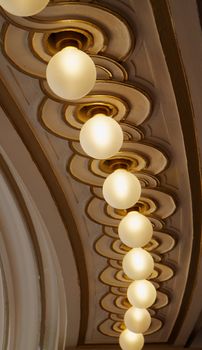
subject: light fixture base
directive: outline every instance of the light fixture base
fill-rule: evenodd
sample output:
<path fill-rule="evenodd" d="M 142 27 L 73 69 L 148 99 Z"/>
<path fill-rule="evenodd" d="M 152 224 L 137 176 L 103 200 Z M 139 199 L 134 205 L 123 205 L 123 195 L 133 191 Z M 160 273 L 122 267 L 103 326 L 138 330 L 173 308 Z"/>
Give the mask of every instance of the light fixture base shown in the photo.
<path fill-rule="evenodd" d="M 122 157 L 121 155 L 119 155 L 112 157 L 112 158 L 100 161 L 99 166 L 100 169 L 104 172 L 108 174 L 110 174 L 114 172 L 115 170 L 120 169 L 124 169 L 128 171 L 134 171 L 136 168 L 138 164 L 138 163 L 135 158 L 125 157 L 127 156 Z"/>
<path fill-rule="evenodd" d="M 94 40 L 92 35 L 88 31 L 78 28 L 66 28 L 68 29 L 53 32 L 51 33 L 47 33 L 44 35 L 43 42 L 46 53 L 52 56 L 66 47 L 71 46 L 78 48 L 78 49 L 83 51 L 88 52 L 89 46 L 90 48 L 93 44 Z"/>
<path fill-rule="evenodd" d="M 113 104 L 100 102 L 95 102 L 97 103 L 91 103 L 79 104 L 75 112 L 75 116 L 78 121 L 84 123 L 90 119 L 91 118 L 98 114 L 102 114 L 106 116 L 113 117 L 118 113 L 118 111 L 116 107 Z"/>

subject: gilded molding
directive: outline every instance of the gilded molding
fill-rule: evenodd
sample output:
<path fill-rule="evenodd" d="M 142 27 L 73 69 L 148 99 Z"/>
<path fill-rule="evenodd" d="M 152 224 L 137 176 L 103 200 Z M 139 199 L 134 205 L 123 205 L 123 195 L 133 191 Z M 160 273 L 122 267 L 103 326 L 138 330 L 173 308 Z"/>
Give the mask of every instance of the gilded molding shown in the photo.
<path fill-rule="evenodd" d="M 2 33 L 3 41 L 3 53 L 7 60 L 17 69 L 27 75 L 38 79 L 44 97 L 38 109 L 38 120 L 44 129 L 59 138 L 67 140 L 72 151 L 72 156 L 68 161 L 66 169 L 75 180 L 90 187 L 91 195 L 85 208 L 85 215 L 92 221 L 102 226 L 103 233 L 96 241 L 94 245 L 95 252 L 106 258 L 106 266 L 100 273 L 99 278 L 101 282 L 109 287 L 109 292 L 100 299 L 100 307 L 107 312 L 108 318 L 98 325 L 98 329 L 103 334 L 117 338 L 123 327 L 123 311 L 129 307 L 126 297 L 126 289 L 131 281 L 124 275 L 121 266 L 122 259 L 128 248 L 118 240 L 117 229 L 120 219 L 128 212 L 116 210 L 107 205 L 103 199 L 101 187 L 107 175 L 114 170 L 114 164 L 126 164 L 129 170 L 137 175 L 142 185 L 142 195 L 134 210 L 139 210 L 150 218 L 155 230 L 153 240 L 144 248 L 151 252 L 155 262 L 155 269 L 150 277 L 157 289 L 157 299 L 151 310 L 152 324 L 147 334 L 157 332 L 163 325 L 165 321 L 158 319 L 158 311 L 169 304 L 169 296 L 161 288 L 162 283 L 172 278 L 175 272 L 166 262 L 166 254 L 175 247 L 176 241 L 165 220 L 171 216 L 176 210 L 176 202 L 171 193 L 161 186 L 161 182 L 158 175 L 168 167 L 169 163 L 168 156 L 156 145 L 147 141 L 141 126 L 151 115 L 153 108 L 153 102 L 147 89 L 141 88 L 137 85 L 129 83 L 127 70 L 120 62 L 126 59 L 135 49 L 135 38 L 128 23 L 118 15 L 109 10 L 97 5 L 74 2 L 50 3 L 44 14 L 29 18 L 15 18 L 11 16 L 5 15 L 9 22 L 4 25 Z M 50 45 L 50 35 L 59 33 L 63 40 L 63 34 L 69 30 L 87 38 L 85 43 L 79 41 L 78 45 L 83 45 L 94 61 L 97 69 L 98 78 L 94 88 L 90 94 L 76 102 L 64 101 L 51 91 L 45 79 L 46 66 L 55 48 Z M 93 160 L 84 153 L 79 143 L 79 132 L 84 122 L 93 115 L 95 111 L 101 109 L 121 123 L 124 133 L 124 142 L 121 151 L 114 157 L 106 161 Z M 13 32 L 18 38 L 18 55 L 13 38 Z M 83 12 L 90 10 L 89 21 L 84 20 Z M 64 10 L 68 13 L 70 18 L 63 17 Z M 100 17 L 99 25 L 95 24 Z"/>

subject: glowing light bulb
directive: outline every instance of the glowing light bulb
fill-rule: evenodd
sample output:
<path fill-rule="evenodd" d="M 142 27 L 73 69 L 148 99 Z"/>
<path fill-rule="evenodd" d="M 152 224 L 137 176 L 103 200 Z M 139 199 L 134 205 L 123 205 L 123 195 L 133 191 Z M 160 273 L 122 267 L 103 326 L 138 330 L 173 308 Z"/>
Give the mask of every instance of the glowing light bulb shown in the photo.
<path fill-rule="evenodd" d="M 88 94 L 92 89 L 96 81 L 96 70 L 95 65 L 89 55 L 82 51 L 74 47 L 66 47 L 52 57 L 47 66 L 46 75 L 48 84 L 51 90 L 58 96 L 66 100 L 76 100 L 81 98 Z"/>
<path fill-rule="evenodd" d="M 134 248 L 131 250 L 124 256 L 123 261 L 123 269 L 125 273 L 130 279 L 137 280 L 145 279 L 149 277 L 153 271 L 154 267 L 154 262 L 152 256 L 148 252 L 141 248 Z"/>
<path fill-rule="evenodd" d="M 102 114 L 97 114 L 86 122 L 83 126 L 80 133 L 80 143 L 84 151 L 90 156 L 96 159 L 104 159 L 109 158 L 116 154 L 120 149 L 122 145 L 123 141 L 123 134 L 121 126 L 113 119 Z"/>
<path fill-rule="evenodd" d="M 109 205 L 115 208 L 120 209 L 126 209 L 131 207 L 139 200 L 141 193 L 141 186 L 139 181 L 135 175 L 123 169 L 118 169 L 108 176 L 105 181 L 103 187 L 103 194 L 104 198 Z"/>
<path fill-rule="evenodd" d="M 0 5 L 4 10 L 13 15 L 18 16 L 26 17 L 27 16 L 32 16 L 40 12 L 48 5 L 49 1 L 50 0 L 0 0 Z"/>
<path fill-rule="evenodd" d="M 145 246 L 151 239 L 152 238 L 153 230 L 152 224 L 148 218 L 138 212 L 134 211 L 131 211 L 122 219 L 119 225 L 118 231 L 120 239 L 124 244 L 132 248 Z"/>
<path fill-rule="evenodd" d="M 135 306 L 138 308 L 148 308 L 155 302 L 157 293 L 155 288 L 151 282 L 146 280 L 138 280 L 133 282 L 129 285 L 127 293 L 127 297 L 131 305 Z"/>
<path fill-rule="evenodd" d="M 124 322 L 127 328 L 131 331 L 137 333 L 143 333 L 147 331 L 150 326 L 151 322 L 151 317 L 149 312 L 145 309 L 133 307 L 132 307 L 128 309 L 124 316 Z"/>
<path fill-rule="evenodd" d="M 130 331 L 127 329 L 125 329 L 120 335 L 119 339 L 119 343 L 122 350 L 141 350 L 144 345 L 144 338 L 142 334 L 138 333 L 134 333 Z"/>

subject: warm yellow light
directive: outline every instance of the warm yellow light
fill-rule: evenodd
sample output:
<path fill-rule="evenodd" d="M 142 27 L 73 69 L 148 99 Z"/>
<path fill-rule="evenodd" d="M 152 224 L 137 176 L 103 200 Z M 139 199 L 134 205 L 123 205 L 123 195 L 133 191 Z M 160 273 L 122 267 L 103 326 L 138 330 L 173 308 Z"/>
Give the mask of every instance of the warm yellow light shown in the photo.
<path fill-rule="evenodd" d="M 126 209 L 131 207 L 139 200 L 141 193 L 141 186 L 139 181 L 135 175 L 123 169 L 118 169 L 108 176 L 105 181 L 103 187 L 103 194 L 104 198 L 109 205 L 115 208 L 120 209 Z"/>
<path fill-rule="evenodd" d="M 156 290 L 152 283 L 150 281 L 144 280 L 138 280 L 131 283 L 128 288 L 127 295 L 129 301 L 132 305 L 137 307 L 138 308 L 148 308 L 155 302 L 156 298 Z"/>
<path fill-rule="evenodd" d="M 123 269 L 125 273 L 130 279 L 137 280 L 146 279 L 150 276 L 153 271 L 154 267 L 154 262 L 152 256 L 148 252 L 141 248 L 133 248 L 124 256 L 123 261 Z"/>
<path fill-rule="evenodd" d="M 118 231 L 120 239 L 124 244 L 130 247 L 142 247 L 146 245 L 151 239 L 153 232 L 153 228 L 151 223 L 149 219 L 143 215 L 138 212 L 134 211 L 131 211 L 122 219 L 119 225 Z"/>
<path fill-rule="evenodd" d="M 106 116 L 102 114 L 97 114 L 86 122 L 83 126 L 80 133 L 80 143 L 84 151 L 90 156 L 96 159 L 104 159 L 109 158 L 116 154 L 120 149 L 122 145 L 123 141 L 123 134 L 121 126 L 112 118 Z"/>
<path fill-rule="evenodd" d="M 24 17 L 28 16 L 32 16 L 40 12 L 46 7 L 49 2 L 49 0 L 0 0 L 0 5 L 7 12 L 16 16 L 20 16 Z"/>
<path fill-rule="evenodd" d="M 120 335 L 119 339 L 119 343 L 122 350 L 141 350 L 144 345 L 144 338 L 142 334 L 138 333 L 134 333 L 130 331 L 127 329 L 125 329 Z"/>
<path fill-rule="evenodd" d="M 82 51 L 74 47 L 66 47 L 52 57 L 48 64 L 46 72 L 47 81 L 50 88 L 55 94 L 62 98 L 66 100 L 76 100 L 81 98 L 88 94 L 92 89 L 96 81 L 96 70 L 95 65 L 89 55 Z"/>
<path fill-rule="evenodd" d="M 151 317 L 149 312 L 145 309 L 133 307 L 129 308 L 131 309 L 128 309 L 124 316 L 124 322 L 127 328 L 131 331 L 137 333 L 143 333 L 147 331 L 150 326 L 151 322 Z"/>

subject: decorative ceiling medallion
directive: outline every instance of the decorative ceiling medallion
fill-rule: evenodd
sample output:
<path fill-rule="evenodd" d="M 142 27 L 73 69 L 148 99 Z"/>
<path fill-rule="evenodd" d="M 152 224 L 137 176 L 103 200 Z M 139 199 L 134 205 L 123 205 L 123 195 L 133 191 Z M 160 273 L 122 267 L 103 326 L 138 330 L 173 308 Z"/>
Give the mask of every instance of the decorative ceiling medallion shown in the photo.
<path fill-rule="evenodd" d="M 123 151 L 119 152 L 114 158 L 111 158 L 107 161 L 103 161 L 93 160 L 84 156 L 84 153 L 81 149 L 79 143 L 72 143 L 73 148 L 74 152 L 80 153 L 83 155 L 75 154 L 71 160 L 69 165 L 68 163 L 68 168 L 73 176 L 78 180 L 87 184 L 95 186 L 102 186 L 104 180 L 114 167 L 118 164 L 116 163 L 123 164 L 125 168 L 129 167 L 132 172 L 136 173 L 139 179 L 144 190 L 148 187 L 153 188 L 158 186 L 159 182 L 157 178 L 156 179 L 154 175 L 150 174 L 150 169 L 154 170 L 155 172 L 159 170 L 161 171 L 167 164 L 167 160 L 158 150 L 151 146 L 145 146 L 145 144 L 137 143 L 133 142 L 127 143 L 127 149 L 128 150 L 124 151 L 125 145 L 126 143 L 124 141 L 123 147 Z M 81 168 L 77 165 L 82 164 Z"/>
<path fill-rule="evenodd" d="M 67 20 L 67 24 L 66 28 L 62 30 L 58 30 L 42 33 L 35 32 L 31 33 L 29 37 L 30 47 L 32 49 L 33 53 L 37 55 L 39 59 L 43 62 L 48 63 L 50 59 L 53 55 L 61 50 L 67 46 L 75 46 L 82 50 L 91 54 L 96 54 L 102 51 L 104 51 L 107 41 L 106 35 L 94 24 L 90 23 L 86 21 L 77 19 L 78 20 Z"/>
<path fill-rule="evenodd" d="M 64 48 L 71 45 L 78 48 L 80 50 L 87 52 L 92 47 L 95 42 L 95 38 L 93 38 L 93 35 L 87 29 L 77 28 L 79 27 L 74 27 L 72 22 L 72 27 L 68 27 L 61 31 L 56 31 L 49 34 L 50 33 L 45 33 L 43 40 L 45 49 L 48 55 L 51 56 L 55 55 L 56 53 L 60 51 Z M 31 39 L 33 40 L 33 36 Z"/>
<path fill-rule="evenodd" d="M 176 208 L 175 203 L 171 195 L 163 192 L 147 188 L 149 189 L 145 189 L 140 199 L 141 200 L 149 205 L 146 205 L 144 214 L 147 215 L 154 214 L 162 218 L 166 218 L 173 214 Z M 99 218 L 105 220 L 106 217 L 113 218 L 117 218 L 115 227 L 118 225 L 119 221 L 123 216 L 125 212 L 119 211 L 119 212 L 115 209 L 106 204 L 106 203 L 103 199 L 102 191 L 101 188 L 94 187 L 93 191 L 94 195 L 89 202 L 87 207 L 87 211 L 90 217 L 95 220 L 99 222 Z M 95 211 L 99 209 L 99 212 Z M 164 202 L 166 204 L 163 206 Z"/>
<path fill-rule="evenodd" d="M 97 160 L 93 160 L 91 164 L 91 168 L 94 173 L 103 177 L 105 177 L 107 172 L 107 174 L 109 174 L 113 172 L 115 170 L 119 168 L 126 169 L 127 171 L 134 172 L 140 171 L 146 167 L 146 161 L 142 156 L 137 154 L 138 153 L 134 154 L 131 152 L 119 152 L 118 154 L 114 156 L 109 159 L 98 161 Z"/>
<path fill-rule="evenodd" d="M 5 56 L 14 64 L 16 68 L 25 73 L 36 78 L 46 79 L 46 66 L 52 56 L 46 52 L 54 49 L 54 45 L 59 47 L 65 43 L 65 37 L 63 41 L 58 34 L 58 42 L 50 41 L 51 35 L 59 33 L 61 36 L 64 31 L 54 32 L 49 31 L 45 33 L 36 32 L 36 33 L 21 29 L 11 24 L 5 24 L 2 33 L 4 45 L 3 46 Z M 86 46 L 89 45 L 86 50 L 90 54 L 98 69 L 98 79 L 111 79 L 113 78 L 119 81 L 123 81 L 127 79 L 127 73 L 123 66 L 111 57 L 100 56 L 96 55 L 105 45 L 105 39 L 100 33 L 100 37 L 94 33 L 95 40 L 92 38 L 93 45 L 90 45 L 90 33 L 87 38 L 88 31 L 82 30 L 79 31 L 86 34 Z M 16 34 L 18 38 L 18 48 L 16 47 L 15 38 Z M 76 40 L 81 40 L 81 43 L 76 46 L 82 46 L 82 36 Z M 87 22 L 81 21 L 83 25 Z M 96 27 L 93 26 L 94 32 Z M 71 45 L 75 44 L 72 41 Z M 25 41 L 28 44 L 25 46 Z M 71 33 L 73 30 L 71 26 Z M 89 26 L 91 28 L 90 23 Z M 75 27 L 74 31 L 76 31 Z M 83 39 L 84 43 L 85 39 Z M 98 47 L 98 43 L 100 43 Z"/>
<path fill-rule="evenodd" d="M 118 338 L 123 329 L 125 329 L 123 322 L 117 322 L 113 320 L 109 319 L 108 319 L 99 325 L 99 329 L 101 333 L 105 334 L 105 335 L 113 337 Z M 158 331 L 163 326 L 163 322 L 159 319 L 155 318 L 152 317 L 152 322 L 150 327 L 148 331 L 144 333 L 146 334 L 144 335 L 148 335 Z"/>
<path fill-rule="evenodd" d="M 148 172 L 148 177 L 151 176 L 154 180 L 154 175 L 158 174 L 164 170 L 168 163 L 168 160 L 162 152 L 152 145 L 148 145 L 142 142 L 136 142 L 132 141 L 124 142 L 121 151 L 116 155 L 124 160 L 124 153 L 127 159 L 129 158 L 134 159 L 134 157 L 139 164 L 138 158 L 142 158 L 141 162 L 144 165 L 140 165 L 141 170 Z M 71 145 L 75 152 L 83 157 L 87 157 L 83 150 L 78 142 L 72 142 Z M 104 176 L 102 177 L 106 177 L 108 170 Z M 91 159 L 93 158 L 88 158 Z M 103 163 L 98 163 L 101 164 Z"/>
<path fill-rule="evenodd" d="M 144 92 L 138 88 L 133 85 L 126 84 L 126 83 L 109 80 L 97 80 L 97 81 L 92 91 L 92 95 L 88 95 L 80 100 L 73 103 L 69 103 L 69 105 L 87 104 L 91 102 L 95 103 L 97 102 L 110 103 L 113 105 L 115 105 L 118 110 L 117 117 L 118 119 L 118 114 L 122 115 L 122 118 L 127 119 L 127 123 L 135 126 L 139 125 L 145 121 L 149 117 L 151 110 L 151 101 L 148 95 Z M 66 101 L 56 96 L 50 89 L 46 81 L 44 79 L 41 84 L 42 91 L 52 100 L 59 102 L 64 101 L 64 104 L 67 105 Z M 118 120 L 121 120 L 120 115 Z M 119 104 L 121 99 L 121 105 Z M 125 114 L 123 114 L 125 108 Z M 51 102 L 48 101 L 47 104 Z"/>
<path fill-rule="evenodd" d="M 106 258 L 109 258 L 115 260 L 122 260 L 123 256 L 126 252 L 130 250 L 130 248 L 126 247 L 116 236 L 115 239 L 109 236 L 105 235 L 103 235 L 96 241 L 95 246 L 97 252 L 101 255 Z M 145 249 L 150 252 L 155 252 L 159 257 L 163 254 L 165 254 L 163 247 L 163 246 L 154 239 L 153 238 L 149 244 L 145 246 Z M 173 245 L 176 241 L 170 235 L 160 232 L 159 235 L 165 235 L 169 238 L 167 238 L 170 242 L 170 244 L 168 248 L 167 246 L 166 252 L 167 252 L 173 249 Z M 161 266 L 157 266 L 156 264 L 157 267 L 161 269 Z"/>
<path fill-rule="evenodd" d="M 107 116 L 112 117 L 114 118 L 118 113 L 118 108 L 113 104 L 109 103 L 97 102 L 94 103 L 90 102 L 92 103 L 81 104 L 76 108 L 74 120 L 76 118 L 80 123 L 84 123 L 95 115 L 98 114 L 103 114 Z M 67 116 L 67 122 L 70 117 Z M 79 124 L 79 129 L 81 125 L 82 124 Z"/>
<path fill-rule="evenodd" d="M 112 114 L 117 121 L 120 121 L 126 118 L 128 111 L 128 105 L 120 97 L 105 95 L 94 95 L 88 96 L 80 102 L 72 105 L 66 103 L 62 104 L 53 100 L 45 98 L 42 103 L 39 109 L 39 119 L 41 122 L 49 131 L 58 136 L 65 139 L 79 141 L 79 133 L 85 119 L 87 119 L 97 110 L 107 111 Z"/>
<path fill-rule="evenodd" d="M 128 211 L 133 211 L 131 210 L 142 212 L 140 213 L 147 216 L 155 212 L 157 208 L 156 205 L 155 201 L 147 197 L 147 199 L 145 196 L 145 198 L 141 196 L 141 197 L 134 207 L 131 207 L 131 208 L 127 210 L 123 210 L 115 209 L 108 205 L 105 206 L 105 213 L 110 217 L 118 219 L 119 221 L 126 215 Z M 99 195 L 97 189 L 94 190 L 95 195 Z"/>
<path fill-rule="evenodd" d="M 95 45 L 100 46 L 100 38 L 94 35 L 99 34 L 102 38 L 103 43 L 102 48 L 106 55 L 113 57 L 117 60 L 125 60 L 134 49 L 135 43 L 134 34 L 126 20 L 117 14 L 108 9 L 104 8 L 101 6 L 93 4 L 73 2 L 61 2 L 59 3 L 50 3 L 48 7 L 41 13 L 36 16 L 28 18 L 17 17 L 6 14 L 6 16 L 17 27 L 34 32 L 42 32 L 49 31 L 47 32 L 62 30 L 70 27 L 79 28 L 86 30 L 94 37 Z M 86 23 L 86 18 L 88 18 L 88 22 L 91 27 L 82 25 L 80 22 Z M 106 37 L 104 33 L 107 33 L 107 43 L 106 47 L 103 39 Z M 72 25 L 78 20 L 78 25 Z M 98 47 L 95 51 L 99 52 Z M 67 18 L 66 14 L 68 14 L 68 20 Z"/>

